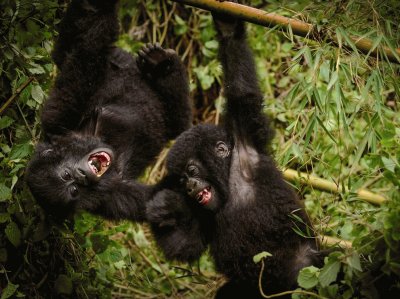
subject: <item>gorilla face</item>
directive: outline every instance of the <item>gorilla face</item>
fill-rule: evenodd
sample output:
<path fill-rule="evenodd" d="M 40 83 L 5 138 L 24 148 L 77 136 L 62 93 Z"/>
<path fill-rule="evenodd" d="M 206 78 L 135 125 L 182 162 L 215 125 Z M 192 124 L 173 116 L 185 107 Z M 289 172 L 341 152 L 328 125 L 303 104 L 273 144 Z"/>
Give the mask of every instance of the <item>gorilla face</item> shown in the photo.
<path fill-rule="evenodd" d="M 108 146 L 106 146 L 94 138 L 89 138 L 84 141 L 79 137 L 70 137 L 68 144 L 61 140 L 55 145 L 44 143 L 38 145 L 35 155 L 29 164 L 27 171 L 27 182 L 34 196 L 39 199 L 44 206 L 50 207 L 54 205 L 68 206 L 82 198 L 90 197 L 101 179 L 106 179 L 107 174 L 116 162 L 113 150 Z"/>
<path fill-rule="evenodd" d="M 77 162 L 72 157 L 62 162 L 58 168 L 57 175 L 61 178 L 72 198 L 79 196 L 79 188 L 82 186 L 88 186 L 98 182 L 111 165 L 113 158 L 113 153 L 111 149 L 107 148 L 96 148 L 90 152 Z"/>
<path fill-rule="evenodd" d="M 217 210 L 224 204 L 224 198 L 227 198 L 229 175 L 229 169 L 231 153 L 229 138 L 226 135 L 223 130 L 219 130 L 217 126 L 202 125 L 193 128 L 182 134 L 171 149 L 168 157 L 167 166 L 168 173 L 172 176 L 179 178 L 179 189 L 184 194 L 184 198 L 196 203 L 199 208 L 204 208 L 213 211 Z"/>
<path fill-rule="evenodd" d="M 181 178 L 181 183 L 185 191 L 184 192 L 188 195 L 191 200 L 196 201 L 199 205 L 203 207 L 211 210 L 215 210 L 218 206 L 219 201 L 218 198 L 218 193 L 212 183 L 207 180 L 207 173 L 200 162 L 193 160 L 189 160 L 186 169 L 183 174 Z"/>

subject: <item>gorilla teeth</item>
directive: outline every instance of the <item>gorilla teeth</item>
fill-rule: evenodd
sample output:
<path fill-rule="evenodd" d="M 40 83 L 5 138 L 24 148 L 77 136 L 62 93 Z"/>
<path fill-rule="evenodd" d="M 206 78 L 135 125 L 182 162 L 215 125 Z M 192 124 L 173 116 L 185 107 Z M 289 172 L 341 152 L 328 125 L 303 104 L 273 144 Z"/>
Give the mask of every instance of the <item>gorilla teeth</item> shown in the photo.
<path fill-rule="evenodd" d="M 90 167 L 90 168 L 95 175 L 99 177 L 103 175 L 107 170 L 109 167 L 111 163 L 111 158 L 109 154 L 105 152 L 98 152 L 91 155 L 90 155 L 88 163 Z"/>
<path fill-rule="evenodd" d="M 200 205 L 206 205 L 211 199 L 212 195 L 211 191 L 211 187 L 209 186 L 208 186 L 198 193 L 196 197 Z"/>

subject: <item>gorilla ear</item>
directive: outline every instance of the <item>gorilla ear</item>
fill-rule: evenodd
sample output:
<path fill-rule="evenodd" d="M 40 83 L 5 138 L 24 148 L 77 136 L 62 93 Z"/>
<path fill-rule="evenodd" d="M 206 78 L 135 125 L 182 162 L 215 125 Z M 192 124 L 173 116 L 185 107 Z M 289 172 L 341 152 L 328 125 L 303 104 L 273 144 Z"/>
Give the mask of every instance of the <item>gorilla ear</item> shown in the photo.
<path fill-rule="evenodd" d="M 221 158 L 225 158 L 229 156 L 230 152 L 230 151 L 227 145 L 222 141 L 218 141 L 216 144 L 215 148 L 215 152 L 217 156 Z"/>
<path fill-rule="evenodd" d="M 43 158 L 47 158 L 52 156 L 54 154 L 54 150 L 52 146 L 48 143 L 44 142 L 40 143 L 39 143 L 36 148 L 36 152 L 38 153 L 39 157 Z"/>
<path fill-rule="evenodd" d="M 44 151 L 40 152 L 40 156 L 44 158 L 51 156 L 54 151 L 53 149 L 45 149 Z"/>

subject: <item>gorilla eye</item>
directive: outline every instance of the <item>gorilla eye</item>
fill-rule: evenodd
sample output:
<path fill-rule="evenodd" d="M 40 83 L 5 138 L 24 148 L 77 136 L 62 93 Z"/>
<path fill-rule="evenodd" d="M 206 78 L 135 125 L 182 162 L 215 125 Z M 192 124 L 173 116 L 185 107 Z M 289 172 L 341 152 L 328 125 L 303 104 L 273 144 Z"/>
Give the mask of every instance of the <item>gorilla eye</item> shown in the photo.
<path fill-rule="evenodd" d="M 193 176 L 194 176 L 198 175 L 199 171 L 198 167 L 194 165 L 189 165 L 187 169 L 188 175 Z"/>
<path fill-rule="evenodd" d="M 79 193 L 78 188 L 74 185 L 73 184 L 70 188 L 70 190 L 69 190 L 72 197 L 76 197 Z"/>
<path fill-rule="evenodd" d="M 61 176 L 64 180 L 68 181 L 72 180 L 72 177 L 70 173 L 66 170 L 65 170 Z"/>
<path fill-rule="evenodd" d="M 230 153 L 230 152 L 227 145 L 224 142 L 220 141 L 216 144 L 215 148 L 215 152 L 217 156 L 223 158 L 227 157 Z"/>

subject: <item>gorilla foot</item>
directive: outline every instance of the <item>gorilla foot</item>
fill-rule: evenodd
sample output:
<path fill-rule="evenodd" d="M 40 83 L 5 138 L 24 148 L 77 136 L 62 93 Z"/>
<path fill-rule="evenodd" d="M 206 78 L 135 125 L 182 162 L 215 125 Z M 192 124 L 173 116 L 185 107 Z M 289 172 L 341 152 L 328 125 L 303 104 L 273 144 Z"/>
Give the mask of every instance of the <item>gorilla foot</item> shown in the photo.
<path fill-rule="evenodd" d="M 144 75 L 149 78 L 155 78 L 167 75 L 170 71 L 174 61 L 173 57 L 176 56 L 176 52 L 171 49 L 164 49 L 157 43 L 154 44 L 148 44 L 141 49 L 138 54 L 137 64 L 139 68 Z"/>

